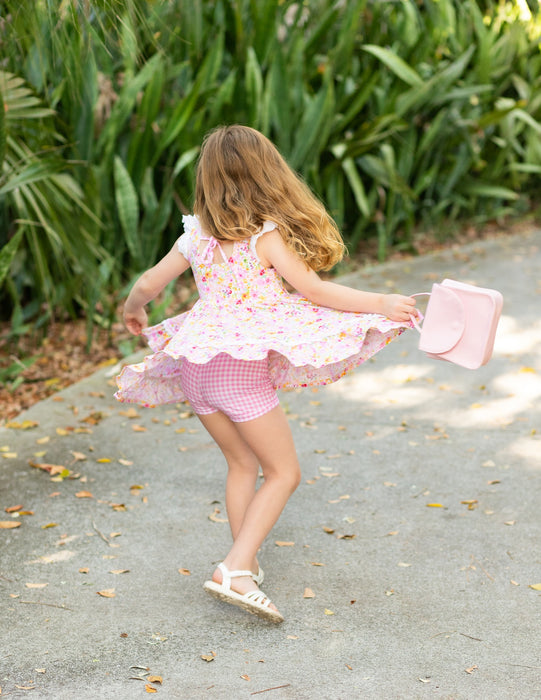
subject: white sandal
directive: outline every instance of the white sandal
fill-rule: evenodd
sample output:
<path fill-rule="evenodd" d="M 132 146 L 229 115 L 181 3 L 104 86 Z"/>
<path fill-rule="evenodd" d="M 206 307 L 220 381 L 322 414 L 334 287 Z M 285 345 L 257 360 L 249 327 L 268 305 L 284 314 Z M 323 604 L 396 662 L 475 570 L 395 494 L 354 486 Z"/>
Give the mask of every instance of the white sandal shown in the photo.
<path fill-rule="evenodd" d="M 251 571 L 251 576 L 253 580 L 259 588 L 261 586 L 264 580 L 264 572 L 259 565 L 257 574 L 252 573 Z"/>
<path fill-rule="evenodd" d="M 222 583 L 220 584 L 212 580 L 206 581 L 203 587 L 209 594 L 218 599 L 239 607 L 249 612 L 262 618 L 275 623 L 279 623 L 284 620 L 283 616 L 277 611 L 270 608 L 271 600 L 260 590 L 248 592 L 242 595 L 231 589 L 231 579 L 237 577 L 248 576 L 253 577 L 252 571 L 229 571 L 227 567 L 221 562 L 218 567 L 222 573 Z"/>

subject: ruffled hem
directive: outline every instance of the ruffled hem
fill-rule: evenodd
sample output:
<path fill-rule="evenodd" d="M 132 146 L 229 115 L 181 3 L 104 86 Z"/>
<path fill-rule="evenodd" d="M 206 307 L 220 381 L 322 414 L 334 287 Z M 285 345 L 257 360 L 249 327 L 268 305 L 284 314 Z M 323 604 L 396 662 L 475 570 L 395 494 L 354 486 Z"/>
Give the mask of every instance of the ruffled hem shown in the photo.
<path fill-rule="evenodd" d="M 226 353 L 237 359 L 252 360 L 269 359 L 269 371 L 274 387 L 280 389 L 324 385 L 334 382 L 381 350 L 405 330 L 412 327 L 410 323 L 399 323 L 374 315 L 363 315 L 373 317 L 378 322 L 356 338 L 342 338 L 332 344 L 333 354 L 329 357 L 329 338 L 314 343 L 313 337 L 309 342 L 287 347 L 275 339 L 267 339 L 267 342 L 237 345 L 222 343 L 218 346 L 206 345 L 190 345 L 173 342 L 179 330 L 170 335 L 178 321 L 182 322 L 184 314 L 146 330 L 145 334 L 150 346 L 155 352 L 145 358 L 142 362 L 124 367 L 117 379 L 118 391 L 114 396 L 120 401 L 140 404 L 146 406 L 183 402 L 186 398 L 181 387 L 180 376 L 181 364 L 183 360 L 198 364 L 204 364 L 220 353 Z M 378 325 L 387 327 L 382 330 Z"/>

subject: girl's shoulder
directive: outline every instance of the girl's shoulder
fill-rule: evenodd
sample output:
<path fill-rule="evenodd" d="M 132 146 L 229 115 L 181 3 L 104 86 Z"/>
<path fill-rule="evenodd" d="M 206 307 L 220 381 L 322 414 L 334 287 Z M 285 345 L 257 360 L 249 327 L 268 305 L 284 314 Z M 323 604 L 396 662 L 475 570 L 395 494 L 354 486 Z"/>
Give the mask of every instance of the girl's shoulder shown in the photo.
<path fill-rule="evenodd" d="M 196 215 L 183 215 L 182 219 L 184 234 L 192 237 L 195 236 L 199 236 L 201 233 L 201 227 L 199 219 Z"/>
<path fill-rule="evenodd" d="M 197 248 L 201 233 L 201 226 L 198 217 L 195 215 L 182 215 L 183 231 L 184 231 L 177 241 L 178 248 L 182 255 L 189 261 L 191 260 L 191 251 Z"/>
<path fill-rule="evenodd" d="M 254 234 L 250 239 L 250 248 L 255 257 L 261 262 L 260 257 L 257 252 L 256 245 L 260 238 L 265 234 L 275 230 L 277 231 L 278 227 L 276 223 L 268 220 L 264 221 L 262 226 L 258 233 Z"/>

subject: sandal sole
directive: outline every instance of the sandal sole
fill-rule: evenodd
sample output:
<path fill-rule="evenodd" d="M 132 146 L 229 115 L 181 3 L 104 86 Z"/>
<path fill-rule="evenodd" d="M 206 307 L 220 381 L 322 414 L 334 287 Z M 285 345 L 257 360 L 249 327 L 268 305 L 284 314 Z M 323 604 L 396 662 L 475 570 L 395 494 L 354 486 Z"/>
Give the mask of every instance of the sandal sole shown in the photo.
<path fill-rule="evenodd" d="M 212 581 L 207 581 L 203 587 L 205 591 L 215 598 L 240 608 L 258 617 L 274 623 L 280 623 L 284 621 L 283 616 L 278 612 L 268 608 L 260 607 L 246 600 L 242 595 L 232 591 L 224 591 L 220 585 Z"/>

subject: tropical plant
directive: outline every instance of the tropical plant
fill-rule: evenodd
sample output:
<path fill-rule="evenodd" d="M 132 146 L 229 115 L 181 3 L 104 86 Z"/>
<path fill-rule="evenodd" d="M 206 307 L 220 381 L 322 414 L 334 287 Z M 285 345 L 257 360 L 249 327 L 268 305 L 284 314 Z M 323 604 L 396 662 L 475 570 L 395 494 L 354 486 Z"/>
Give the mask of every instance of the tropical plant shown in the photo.
<path fill-rule="evenodd" d="M 219 123 L 246 122 L 268 134 L 334 214 L 352 252 L 367 238 L 377 237 L 380 259 L 394 246 L 411 247 L 416 228 L 438 229 L 453 221 L 480 221 L 527 211 L 535 202 L 541 176 L 541 57 L 538 44 L 541 29 L 536 3 L 462 0 L 370 0 L 293 2 L 277 0 L 172 0 L 166 3 L 125 0 L 38 2 L 5 1 L 8 14 L 0 24 L 0 39 L 7 48 L 4 66 L 49 111 L 38 118 L 7 122 L 0 130 L 13 154 L 13 134 L 18 133 L 19 151 L 9 168 L 10 179 L 31 157 L 46 165 L 55 188 L 41 221 L 25 198 L 26 210 L 14 210 L 15 188 L 5 192 L 0 208 L 7 234 L 0 257 L 0 273 L 9 267 L 1 294 L 30 317 L 45 300 L 68 309 L 85 308 L 89 322 L 110 323 L 117 302 L 137 274 L 171 246 L 179 232 L 181 215 L 191 208 L 194 168 L 203 134 Z M 28 274 L 28 261 L 39 268 L 39 276 Z"/>
<path fill-rule="evenodd" d="M 96 259 L 105 255 L 84 228 L 84 215 L 88 213 L 80 186 L 74 178 L 66 172 L 66 163 L 61 152 L 61 139 L 53 130 L 50 121 L 54 111 L 44 106 L 22 79 L 8 72 L 0 71 L 0 161 L 1 165 L 0 184 L 0 243 L 2 247 L 0 259 L 0 277 L 13 304 L 15 325 L 18 329 L 26 318 L 39 316 L 43 320 L 49 317 L 52 310 L 60 306 L 73 310 L 73 304 L 87 284 L 86 276 L 91 270 L 84 262 L 90 250 Z M 33 293 L 37 287 L 41 293 L 36 299 Z"/>

